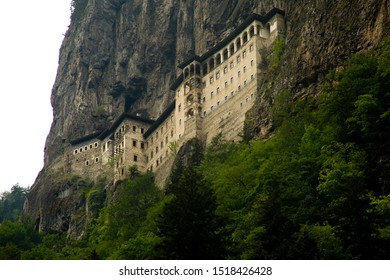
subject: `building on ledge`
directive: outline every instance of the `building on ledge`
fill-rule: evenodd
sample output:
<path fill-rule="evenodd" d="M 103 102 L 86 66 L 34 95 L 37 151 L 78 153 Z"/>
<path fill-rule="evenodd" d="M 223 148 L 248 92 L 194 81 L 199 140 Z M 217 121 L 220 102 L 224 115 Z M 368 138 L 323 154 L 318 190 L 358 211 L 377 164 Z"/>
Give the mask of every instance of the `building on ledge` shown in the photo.
<path fill-rule="evenodd" d="M 152 171 L 156 173 L 156 180 L 158 185 L 163 186 L 174 161 L 174 150 L 178 149 L 184 143 L 192 138 L 197 137 L 207 145 L 213 137 L 221 133 L 226 139 L 234 141 L 241 139 L 246 113 L 253 105 L 258 88 L 258 79 L 261 74 L 258 65 L 263 61 L 259 51 L 268 47 L 285 32 L 284 11 L 275 8 L 264 16 L 253 14 L 248 18 L 234 31 L 210 50 L 200 56 L 196 55 L 178 66 L 180 74 L 172 85 L 171 90 L 175 92 L 175 99 L 156 121 L 125 113 L 120 116 L 112 125 L 104 131 L 71 141 L 70 146 L 60 164 L 63 171 L 88 177 L 94 179 L 103 174 L 113 174 L 115 180 L 123 179 L 131 172 L 129 166 L 137 166 L 139 172 Z"/>

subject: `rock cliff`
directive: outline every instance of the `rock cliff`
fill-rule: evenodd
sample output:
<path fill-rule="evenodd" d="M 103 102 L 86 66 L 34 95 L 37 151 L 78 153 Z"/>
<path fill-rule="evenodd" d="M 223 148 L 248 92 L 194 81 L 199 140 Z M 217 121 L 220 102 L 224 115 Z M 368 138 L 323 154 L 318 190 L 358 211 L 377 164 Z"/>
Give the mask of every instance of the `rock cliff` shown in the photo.
<path fill-rule="evenodd" d="M 78 185 L 61 183 L 58 190 L 53 191 L 50 165 L 63 153 L 70 140 L 99 131 L 106 127 L 125 110 L 155 119 L 174 98 L 169 88 L 175 77 L 177 64 L 193 54 L 202 54 L 222 39 L 253 12 L 264 14 L 274 7 L 282 9 L 286 12 L 287 30 L 284 40 L 284 50 L 280 55 L 280 61 L 277 66 L 261 65 L 264 75 L 257 103 L 249 114 L 253 121 L 249 129 L 252 135 L 267 136 L 273 128 L 269 115 L 269 108 L 276 94 L 285 89 L 290 90 L 295 97 L 318 94 L 328 71 L 338 65 L 352 54 L 377 48 L 383 38 L 390 35 L 390 5 L 387 0 L 352 0 L 346 1 L 330 0 L 303 1 L 241 0 L 98 0 L 78 0 L 84 4 L 74 11 L 73 18 L 61 47 L 58 71 L 51 98 L 55 118 L 46 142 L 45 155 L 45 165 L 31 191 L 25 208 L 27 213 L 39 220 L 40 229 L 48 231 L 67 231 L 76 237 L 82 234 L 87 219 L 75 219 L 86 213 L 85 199 L 77 193 Z"/>

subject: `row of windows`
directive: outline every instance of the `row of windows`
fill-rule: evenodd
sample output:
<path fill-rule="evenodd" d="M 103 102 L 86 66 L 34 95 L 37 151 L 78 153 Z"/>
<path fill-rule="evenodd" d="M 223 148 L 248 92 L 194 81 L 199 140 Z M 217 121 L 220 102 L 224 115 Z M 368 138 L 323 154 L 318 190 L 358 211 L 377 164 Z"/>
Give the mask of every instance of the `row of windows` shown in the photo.
<path fill-rule="evenodd" d="M 229 68 L 232 69 L 234 68 L 234 60 L 233 60 L 229 63 L 229 67 L 227 66 L 224 67 L 223 72 L 225 74 L 227 74 Z M 218 80 L 220 77 L 221 76 L 220 71 L 217 71 L 215 75 L 215 79 Z M 209 77 L 209 82 L 211 85 L 214 81 L 214 74 L 211 74 L 210 79 Z M 238 65 L 239 64 L 241 60 L 241 54 L 240 54 L 236 57 L 236 61 Z M 247 52 L 245 49 L 242 53 L 242 56 L 244 60 L 247 56 Z M 252 43 L 252 45 L 250 47 L 250 52 L 252 52 L 254 48 Z M 253 59 L 251 62 L 251 66 L 253 66 Z M 204 86 L 205 88 L 205 85 Z"/>
<path fill-rule="evenodd" d="M 82 153 L 83 151 L 87 151 L 91 149 L 96 148 L 99 146 L 98 142 L 94 142 L 96 143 L 88 145 L 85 146 L 74 150 L 74 154 Z"/>
<path fill-rule="evenodd" d="M 165 158 L 162 154 L 155 162 L 156 166 L 156 168 L 163 163 L 163 160 L 168 157 L 169 154 L 168 149 L 165 153 Z M 151 171 L 153 171 L 153 167 L 154 165 L 152 164 L 149 169 Z M 149 161 L 148 157 L 147 160 L 148 161 Z"/>
<path fill-rule="evenodd" d="M 211 106 L 210 108 L 210 112 L 211 111 L 215 110 L 213 109 L 220 106 L 222 102 L 223 101 L 228 101 L 228 95 L 225 95 L 224 100 L 220 101 L 222 100 L 218 100 L 216 104 Z M 233 90 L 230 94 L 230 97 L 232 97 L 234 96 L 234 92 Z M 206 116 L 207 112 L 208 111 L 203 111 L 203 116 Z M 248 102 L 249 98 L 250 97 L 246 97 L 245 102 L 246 103 Z M 253 92 L 250 96 L 251 100 L 254 96 L 254 95 Z M 239 86 L 237 91 L 240 91 L 241 89 L 241 87 Z M 243 103 L 241 101 L 240 106 L 243 107 Z M 244 84 L 245 86 L 246 84 L 246 80 Z"/>
<path fill-rule="evenodd" d="M 85 166 L 89 166 L 93 163 L 96 162 L 94 163 L 99 163 L 100 162 L 99 157 L 96 157 L 94 161 L 86 160 L 85 162 Z"/>

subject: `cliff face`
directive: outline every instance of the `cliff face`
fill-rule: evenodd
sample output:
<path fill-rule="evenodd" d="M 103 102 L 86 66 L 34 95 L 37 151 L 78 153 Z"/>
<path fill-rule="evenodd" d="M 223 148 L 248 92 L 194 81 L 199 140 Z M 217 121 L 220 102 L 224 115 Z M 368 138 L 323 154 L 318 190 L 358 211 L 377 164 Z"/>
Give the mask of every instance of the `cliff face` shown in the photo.
<path fill-rule="evenodd" d="M 354 53 L 377 48 L 383 38 L 390 35 L 390 7 L 387 0 L 352 0 L 348 1 L 328 0 L 305 1 L 239 0 L 188 0 L 184 1 L 162 0 L 88 0 L 85 9 L 77 12 L 82 16 L 74 17 L 61 47 L 57 77 L 52 92 L 52 104 L 54 112 L 54 119 L 46 144 L 44 169 L 33 186 L 25 210 L 40 221 L 42 230 L 72 231 L 76 237 L 82 233 L 83 222 L 75 223 L 70 222 L 75 214 L 82 215 L 85 204 L 82 198 L 70 193 L 77 191 L 77 186 L 66 186 L 68 203 L 57 197 L 51 199 L 62 202 L 48 201 L 48 195 L 52 190 L 50 182 L 50 165 L 60 156 L 71 140 L 101 130 L 106 127 L 125 110 L 155 119 L 174 98 L 169 88 L 175 77 L 177 64 L 192 54 L 201 54 L 214 45 L 237 26 L 252 12 L 264 14 L 274 7 L 286 10 L 287 30 L 284 45 L 284 51 L 278 67 L 271 67 L 266 64 L 262 65 L 264 74 L 260 97 L 249 115 L 253 120 L 252 134 L 267 136 L 272 127 L 268 111 L 275 95 L 283 89 L 288 89 L 296 96 L 319 93 L 326 73 Z M 60 220 L 68 216 L 66 228 Z M 77 205 L 77 212 L 72 205 Z"/>

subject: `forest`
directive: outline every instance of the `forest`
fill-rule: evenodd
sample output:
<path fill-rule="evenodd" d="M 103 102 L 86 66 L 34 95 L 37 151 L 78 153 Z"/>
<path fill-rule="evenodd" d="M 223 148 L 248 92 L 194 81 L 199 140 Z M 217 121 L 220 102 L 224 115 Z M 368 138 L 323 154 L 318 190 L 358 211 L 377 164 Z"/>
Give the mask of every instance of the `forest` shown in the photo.
<path fill-rule="evenodd" d="M 269 139 L 245 139 L 240 143 L 227 142 L 222 136 L 216 137 L 205 151 L 197 138 L 191 141 L 191 153 L 185 158 L 178 157 L 166 188 L 162 190 L 155 187 L 153 173 L 140 174 L 135 170 L 129 178 L 118 185 L 115 203 L 108 203 L 104 188 L 107 183 L 104 178 L 95 183 L 79 177 L 92 187 L 89 193 L 95 217 L 81 240 L 72 240 L 64 234 L 49 234 L 36 231 L 34 223 L 20 213 L 20 203 L 10 210 L 10 201 L 17 201 L 12 192 L 2 196 L 0 203 L 0 259 L 310 259 L 389 259 L 390 248 L 390 39 L 386 39 L 379 51 L 354 55 L 336 70 L 329 72 L 326 85 L 318 96 L 294 99 L 288 89 L 277 95 L 272 108 L 272 115 L 275 131 Z"/>

